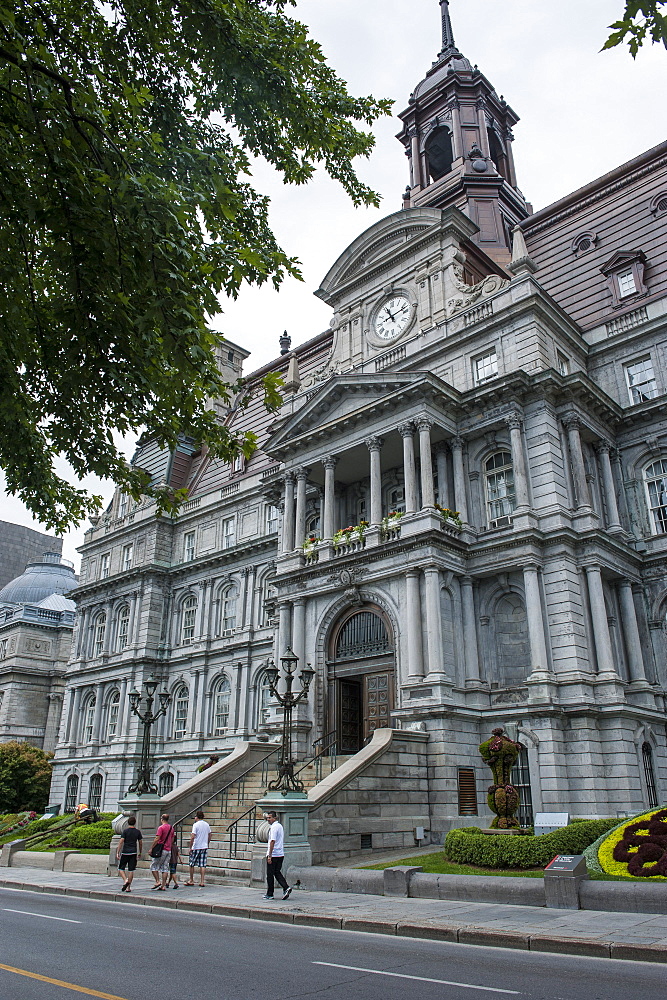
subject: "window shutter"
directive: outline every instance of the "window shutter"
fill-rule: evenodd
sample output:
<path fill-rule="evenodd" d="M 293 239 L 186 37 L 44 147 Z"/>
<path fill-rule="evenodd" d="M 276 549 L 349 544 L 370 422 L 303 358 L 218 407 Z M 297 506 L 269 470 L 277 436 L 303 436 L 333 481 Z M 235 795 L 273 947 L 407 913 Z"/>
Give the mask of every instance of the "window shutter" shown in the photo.
<path fill-rule="evenodd" d="M 474 816 L 478 815 L 477 794 L 475 776 L 475 772 L 473 768 L 458 768 L 458 814 L 462 816 Z"/>

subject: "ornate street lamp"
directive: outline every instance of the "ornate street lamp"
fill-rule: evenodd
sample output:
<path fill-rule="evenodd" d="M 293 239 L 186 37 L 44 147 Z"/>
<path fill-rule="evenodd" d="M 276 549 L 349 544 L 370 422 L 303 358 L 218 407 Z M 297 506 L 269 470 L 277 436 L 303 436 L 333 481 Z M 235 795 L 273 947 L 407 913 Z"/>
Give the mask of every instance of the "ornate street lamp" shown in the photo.
<path fill-rule="evenodd" d="M 283 708 L 282 743 L 278 767 L 278 777 L 267 786 L 269 791 L 280 791 L 284 794 L 304 791 L 304 785 L 294 774 L 294 761 L 292 757 L 292 709 L 307 696 L 315 671 L 311 669 L 309 664 L 298 674 L 302 690 L 296 694 L 292 692 L 298 658 L 289 647 L 280 659 L 284 674 L 285 690 L 282 695 L 278 691 L 279 671 L 272 662 L 267 668 L 266 673 L 271 693 Z"/>
<path fill-rule="evenodd" d="M 138 770 L 137 778 L 129 788 L 127 793 L 144 794 L 157 794 L 158 788 L 151 780 L 150 737 L 152 724 L 167 712 L 171 697 L 165 689 L 158 694 L 160 707 L 156 712 L 152 711 L 155 693 L 159 683 L 151 674 L 144 684 L 146 703 L 146 709 L 144 713 L 140 712 L 141 693 L 135 689 L 129 693 L 131 711 L 137 716 L 144 727 L 140 766 Z"/>

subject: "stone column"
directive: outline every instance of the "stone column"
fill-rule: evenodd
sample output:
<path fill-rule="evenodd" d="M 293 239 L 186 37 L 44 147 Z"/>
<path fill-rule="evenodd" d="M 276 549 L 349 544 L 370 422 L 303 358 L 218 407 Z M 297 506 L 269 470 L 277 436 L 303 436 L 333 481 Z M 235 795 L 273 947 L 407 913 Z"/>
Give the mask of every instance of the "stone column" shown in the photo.
<path fill-rule="evenodd" d="M 199 708 L 197 730 L 197 734 L 204 739 L 208 734 L 208 719 L 210 718 L 209 709 L 211 693 L 208 687 L 208 668 L 205 667 L 202 671 L 199 688 Z"/>
<path fill-rule="evenodd" d="M 195 639 L 200 639 L 204 634 L 205 610 L 207 589 L 209 581 L 203 580 L 199 582 L 199 591 L 195 623 Z"/>
<path fill-rule="evenodd" d="M 256 572 L 256 566 L 253 565 L 246 568 L 246 598 L 245 605 L 242 609 L 242 625 L 245 627 L 252 626 L 253 622 L 253 612 Z"/>
<path fill-rule="evenodd" d="M 133 646 L 136 641 L 136 634 L 135 634 L 137 615 L 138 597 L 138 593 L 136 590 L 132 595 L 130 610 L 130 617 L 128 625 L 128 645 Z"/>
<path fill-rule="evenodd" d="M 600 464 L 608 518 L 607 530 L 612 531 L 622 530 L 617 502 L 615 487 L 610 457 L 611 445 L 607 440 L 602 439 L 597 443 L 597 448 Z"/>
<path fill-rule="evenodd" d="M 286 472 L 284 476 L 284 507 L 282 529 L 282 543 L 281 548 L 282 552 L 291 552 L 295 546 L 295 530 L 294 491 L 294 474 L 291 472 Z"/>
<path fill-rule="evenodd" d="M 422 186 L 420 163 L 419 138 L 416 128 L 410 133 L 411 143 L 411 159 L 413 186 L 418 187 Z"/>
<path fill-rule="evenodd" d="M 441 599 L 440 573 L 437 566 L 428 566 L 424 569 L 425 585 L 427 651 L 427 675 L 444 675 L 443 658 L 441 609 L 440 607 Z"/>
<path fill-rule="evenodd" d="M 277 659 L 282 655 L 287 647 L 291 646 L 292 641 L 291 618 L 291 607 L 289 603 L 282 603 L 279 607 L 279 627 L 275 655 Z"/>
<path fill-rule="evenodd" d="M 66 742 L 78 742 L 78 728 L 82 691 L 82 687 L 79 686 L 74 689 L 73 701 L 70 701 L 71 707 L 70 715 L 68 720 Z"/>
<path fill-rule="evenodd" d="M 454 479 L 454 497 L 455 507 L 463 523 L 468 523 L 468 510 L 466 492 L 463 458 L 463 447 L 464 443 L 461 437 L 456 436 L 449 441 L 452 452 Z"/>
<path fill-rule="evenodd" d="M 410 421 L 399 425 L 398 430 L 403 440 L 404 477 L 406 513 L 415 513 L 418 505 L 414 445 L 414 426 Z"/>
<path fill-rule="evenodd" d="M 294 542 L 294 548 L 299 548 L 302 544 L 305 537 L 306 523 L 306 487 L 308 475 L 308 469 L 301 468 L 296 471 L 296 504 Z"/>
<path fill-rule="evenodd" d="M 434 485 L 432 462 L 430 431 L 433 422 L 425 417 L 420 417 L 417 422 L 420 444 L 421 503 L 422 508 L 433 508 L 435 504 Z"/>
<path fill-rule="evenodd" d="M 66 743 L 68 740 L 68 735 L 72 711 L 74 690 L 71 688 L 65 692 L 65 697 L 58 735 L 58 743 Z"/>
<path fill-rule="evenodd" d="M 107 601 L 104 607 L 104 611 L 106 618 L 106 625 L 104 635 L 102 655 L 108 654 L 111 646 L 112 635 L 112 631 L 114 631 L 114 622 L 112 618 L 112 608 L 113 606 L 111 601 Z"/>
<path fill-rule="evenodd" d="M 305 665 L 306 627 L 306 598 L 298 598 L 293 601 L 293 620 L 292 641 L 291 645 L 294 653 L 299 659 L 299 670 Z"/>
<path fill-rule="evenodd" d="M 442 506 L 446 508 L 450 507 L 447 478 L 447 467 L 446 446 L 444 442 L 440 442 L 436 447 L 436 460 L 438 487 L 438 503 Z"/>
<path fill-rule="evenodd" d="M 100 743 L 100 734 L 102 714 L 103 704 L 104 684 L 100 682 L 96 685 L 95 694 L 95 709 L 93 721 L 93 728 L 92 743 Z"/>
<path fill-rule="evenodd" d="M 576 504 L 578 508 L 585 507 L 591 508 L 590 497 L 581 443 L 580 430 L 581 423 L 579 417 L 575 414 L 569 414 L 564 418 L 563 423 L 567 431 L 570 455 L 573 473 L 574 486 L 576 494 Z"/>
<path fill-rule="evenodd" d="M 526 508 L 530 506 L 527 474 L 523 444 L 522 429 L 522 417 L 514 411 L 505 420 L 510 432 L 511 453 L 514 477 L 516 509 Z"/>
<path fill-rule="evenodd" d="M 460 111 L 460 104 L 455 97 L 450 104 L 452 119 L 452 142 L 454 158 L 457 159 L 464 156 L 465 152 L 462 147 L 461 136 Z"/>
<path fill-rule="evenodd" d="M 190 674 L 189 696 L 188 711 L 186 726 L 186 737 L 191 736 L 195 733 L 195 721 L 197 717 L 197 709 L 199 694 L 199 685 L 200 671 L 196 670 Z"/>
<path fill-rule="evenodd" d="M 631 580 L 623 579 L 618 581 L 618 588 L 622 627 L 628 661 L 630 680 L 646 682 L 647 678 L 642 652 L 642 645 L 639 631 Z"/>
<path fill-rule="evenodd" d="M 460 579 L 463 626 L 463 634 L 466 683 L 479 684 L 480 680 L 479 659 L 476 629 L 473 584 L 473 577 L 465 575 Z"/>
<path fill-rule="evenodd" d="M 379 525 L 382 520 L 381 470 L 381 448 L 383 443 L 383 439 L 377 436 L 373 436 L 366 439 L 365 443 L 369 451 L 370 459 L 370 507 L 369 520 L 371 525 Z"/>
<path fill-rule="evenodd" d="M 530 649 L 531 669 L 532 674 L 548 672 L 550 668 L 546 643 L 538 567 L 534 564 L 528 564 L 523 567 L 524 586 L 526 602 L 526 610 Z"/>
<path fill-rule="evenodd" d="M 596 565 L 586 566 L 586 572 L 594 637 L 597 657 L 598 674 L 617 675 L 614 662 L 606 608 L 600 567 Z"/>
<path fill-rule="evenodd" d="M 121 681 L 119 696 L 119 707 L 117 723 L 116 738 L 122 738 L 126 736 L 127 717 L 127 713 L 129 706 L 129 701 L 127 695 L 128 677 L 124 676 Z"/>
<path fill-rule="evenodd" d="M 47 752 L 51 752 L 55 750 L 60 719 L 62 714 L 63 700 L 63 694 L 59 692 L 56 692 L 47 694 L 48 707 L 44 733 L 42 749 Z"/>
<path fill-rule="evenodd" d="M 408 667 L 408 680 L 417 681 L 424 677 L 422 637 L 422 623 L 419 581 L 419 569 L 409 569 L 406 574 L 406 609 L 407 631 Z"/>
<path fill-rule="evenodd" d="M 337 462 L 337 458 L 333 456 L 326 456 L 323 461 L 325 476 L 324 489 L 323 512 L 321 520 L 322 539 L 331 539 L 335 530 L 334 522 L 335 510 L 335 484 L 334 475 Z"/>
<path fill-rule="evenodd" d="M 78 618 L 78 629 L 76 651 L 77 658 L 85 656 L 87 652 L 87 635 L 89 615 L 89 611 L 86 607 L 79 611 Z"/>
<path fill-rule="evenodd" d="M 483 98 L 479 98 L 476 105 L 480 139 L 480 146 L 482 151 L 486 157 L 490 158 L 490 149 L 487 128 L 487 122 L 485 110 L 485 102 Z"/>

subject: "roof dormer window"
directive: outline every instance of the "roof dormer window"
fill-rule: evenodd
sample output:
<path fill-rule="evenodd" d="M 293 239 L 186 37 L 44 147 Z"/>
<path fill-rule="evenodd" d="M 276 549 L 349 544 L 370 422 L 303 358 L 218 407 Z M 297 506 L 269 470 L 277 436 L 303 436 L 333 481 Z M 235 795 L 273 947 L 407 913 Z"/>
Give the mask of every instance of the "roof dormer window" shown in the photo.
<path fill-rule="evenodd" d="M 631 251 L 617 251 L 600 269 L 607 279 L 609 289 L 612 296 L 612 307 L 617 308 L 638 297 L 646 294 L 648 290 L 644 282 L 644 275 L 646 260 L 645 254 L 638 249 Z"/>

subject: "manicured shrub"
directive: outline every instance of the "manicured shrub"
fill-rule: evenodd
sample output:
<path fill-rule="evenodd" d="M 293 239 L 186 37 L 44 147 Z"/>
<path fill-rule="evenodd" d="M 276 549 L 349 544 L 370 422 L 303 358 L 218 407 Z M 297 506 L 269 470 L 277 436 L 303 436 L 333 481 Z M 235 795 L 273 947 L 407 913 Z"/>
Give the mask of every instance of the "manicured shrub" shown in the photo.
<path fill-rule="evenodd" d="M 448 861 L 496 869 L 524 869 L 544 867 L 558 854 L 580 854 L 601 835 L 618 824 L 617 819 L 604 819 L 578 822 L 550 833 L 537 836 L 498 836 L 482 834 L 479 828 L 474 827 L 451 830 L 446 837 L 443 850 Z"/>
<path fill-rule="evenodd" d="M 67 841 L 70 847 L 80 849 L 86 848 L 93 849 L 104 849 L 109 847 L 113 835 L 113 831 L 110 822 L 106 821 L 102 821 L 94 824 L 79 826 L 67 833 Z"/>

